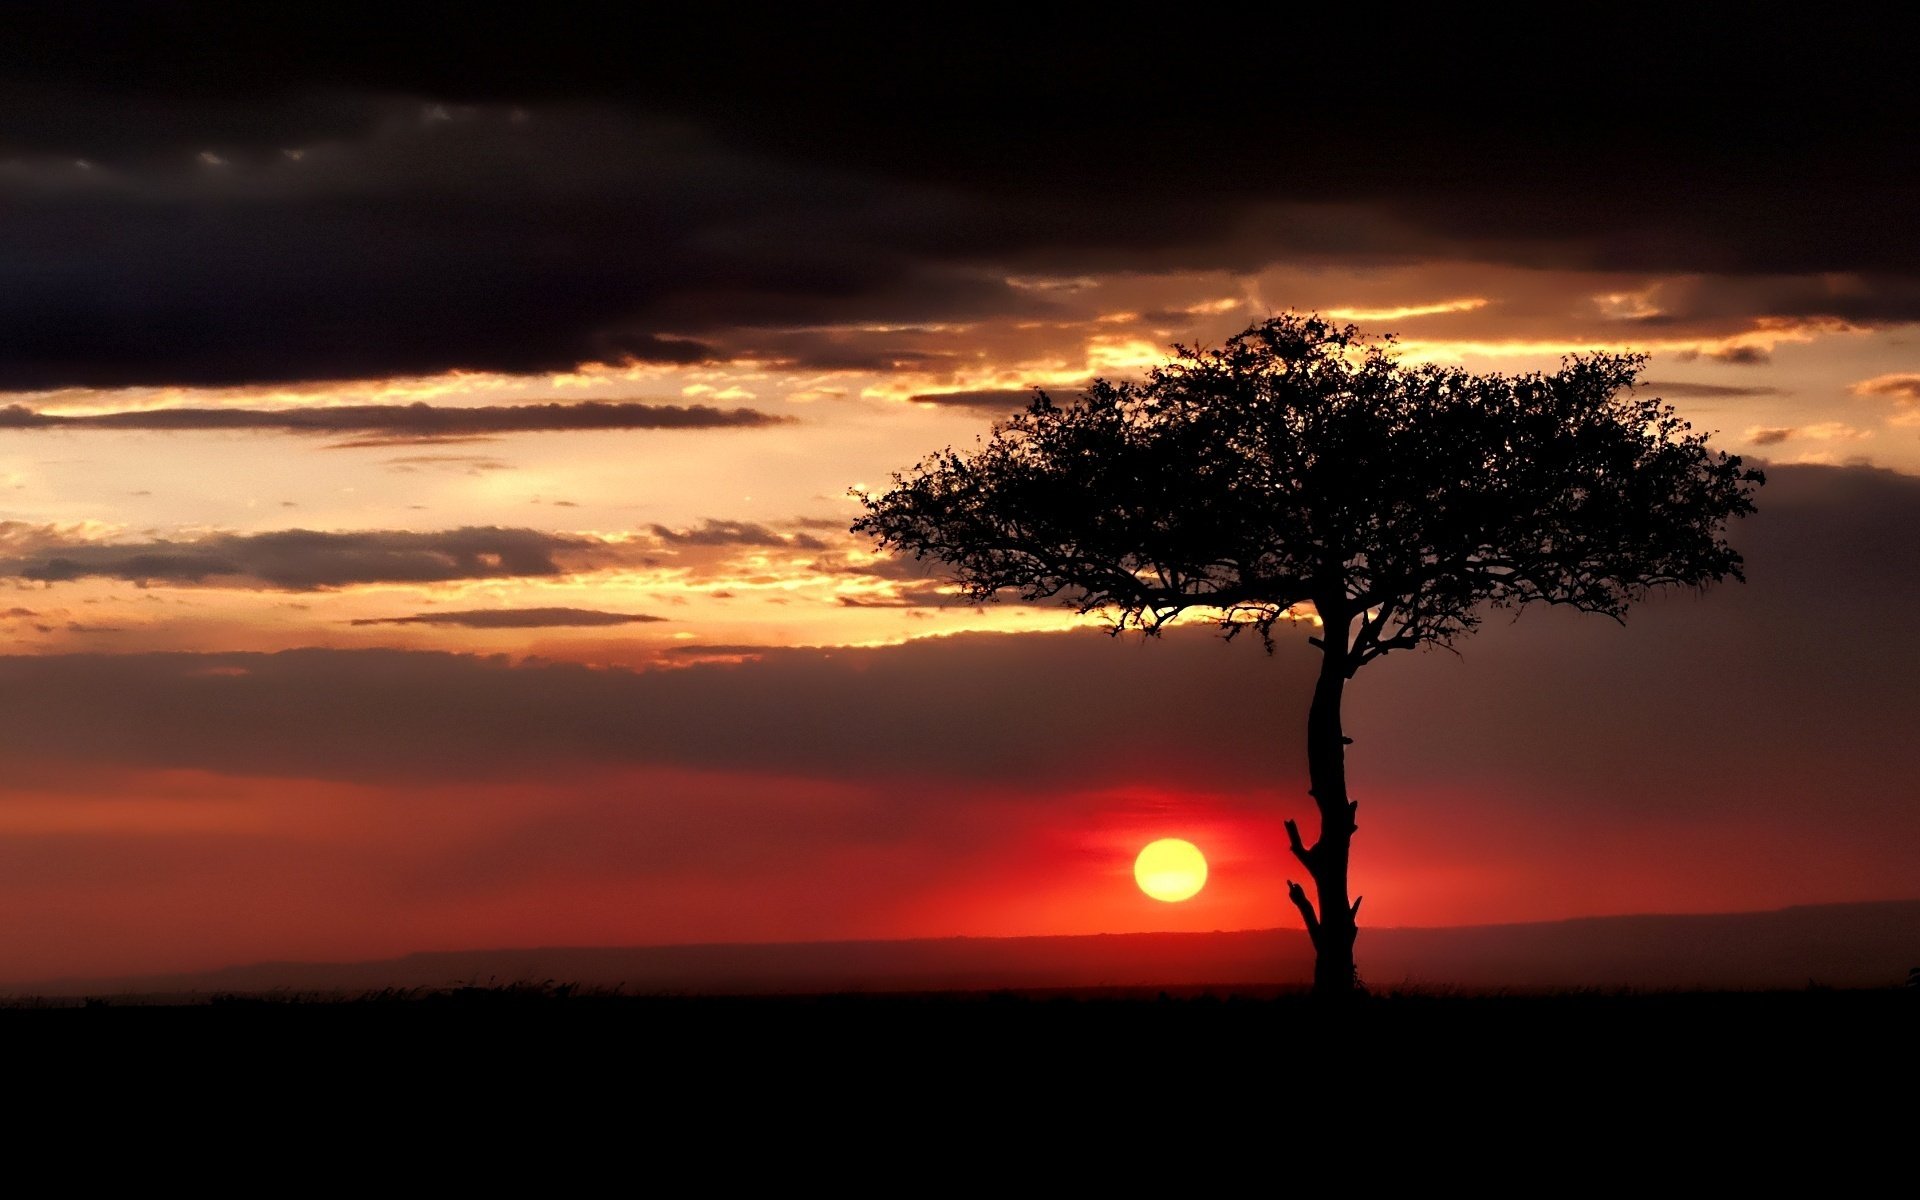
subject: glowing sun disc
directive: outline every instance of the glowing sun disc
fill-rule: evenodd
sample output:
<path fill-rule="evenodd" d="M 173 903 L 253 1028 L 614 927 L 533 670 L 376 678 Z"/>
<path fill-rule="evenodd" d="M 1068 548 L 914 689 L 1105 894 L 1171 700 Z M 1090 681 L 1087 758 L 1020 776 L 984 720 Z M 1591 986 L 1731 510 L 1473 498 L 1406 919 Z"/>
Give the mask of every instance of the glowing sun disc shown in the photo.
<path fill-rule="evenodd" d="M 1208 868 L 1204 855 L 1193 843 L 1177 838 L 1163 838 L 1150 843 L 1139 852 L 1134 865 L 1134 875 L 1140 889 L 1149 897 L 1166 902 L 1184 901 L 1198 893 L 1207 882 Z"/>

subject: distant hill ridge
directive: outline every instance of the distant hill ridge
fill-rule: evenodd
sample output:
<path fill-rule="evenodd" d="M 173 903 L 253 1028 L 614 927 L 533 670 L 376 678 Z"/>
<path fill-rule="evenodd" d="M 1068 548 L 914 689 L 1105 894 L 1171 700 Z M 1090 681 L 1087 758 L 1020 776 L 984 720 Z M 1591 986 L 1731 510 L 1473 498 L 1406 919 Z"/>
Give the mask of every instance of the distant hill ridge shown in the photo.
<path fill-rule="evenodd" d="M 593 947 L 421 952 L 386 960 L 344 963 L 267 962 L 193 973 L 26 982 L 0 987 L 5 994 L 47 996 L 295 991 L 357 992 L 390 987 L 443 987 L 465 982 L 561 981 L 641 992 L 772 993 L 1301 984 L 1311 977 L 1311 947 L 1298 929 L 833 942 Z M 1410 984 L 1471 989 L 1611 987 L 1664 988 L 1714 987 L 1893 986 L 1920 964 L 1920 900 L 1799 906 L 1751 913 L 1618 916 L 1468 927 L 1363 929 L 1359 945 L 1362 974 L 1375 988 Z"/>

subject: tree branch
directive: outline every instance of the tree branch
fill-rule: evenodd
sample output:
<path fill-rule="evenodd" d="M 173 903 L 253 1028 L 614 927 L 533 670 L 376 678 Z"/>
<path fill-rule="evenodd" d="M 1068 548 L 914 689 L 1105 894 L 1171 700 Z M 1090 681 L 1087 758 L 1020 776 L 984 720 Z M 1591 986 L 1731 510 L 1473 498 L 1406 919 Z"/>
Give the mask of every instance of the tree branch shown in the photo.
<path fill-rule="evenodd" d="M 1304 846 L 1295 820 L 1287 819 L 1284 823 L 1291 851 L 1300 862 L 1312 873 L 1315 869 L 1313 851 Z"/>
<path fill-rule="evenodd" d="M 1320 924 L 1310 901 L 1302 888 L 1296 881 L 1288 880 L 1289 897 L 1301 914 L 1312 942 L 1318 947 L 1320 940 Z"/>

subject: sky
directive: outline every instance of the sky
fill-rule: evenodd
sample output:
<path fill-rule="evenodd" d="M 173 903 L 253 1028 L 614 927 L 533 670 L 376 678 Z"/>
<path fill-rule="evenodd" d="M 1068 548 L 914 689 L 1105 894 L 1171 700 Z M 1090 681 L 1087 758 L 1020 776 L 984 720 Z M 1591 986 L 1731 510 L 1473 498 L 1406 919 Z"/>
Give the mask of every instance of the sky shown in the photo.
<path fill-rule="evenodd" d="M 1619 624 L 1553 611 L 1492 620 L 1459 653 L 1395 654 L 1349 690 L 1356 887 L 1377 925 L 1449 924 L 1920 896 L 1910 734 L 1920 713 L 1920 644 L 1904 631 L 1920 597 L 1920 250 L 1913 75 L 1885 31 L 1604 25 L 1577 47 L 1523 27 L 1497 39 L 1442 22 L 1365 31 L 1335 16 L 1179 35 L 1035 17 L 1018 30 L 952 16 L 854 26 L 798 10 L 741 24 L 413 4 L 231 7 L 22 3 L 0 21 L 0 981 L 499 946 L 1233 929 L 1289 924 L 1283 820 L 1308 817 L 1302 737 L 1313 654 L 1283 628 L 1274 654 L 1184 627 L 1145 644 L 1053 607 L 965 604 L 934 567 L 889 558 L 847 530 L 867 489 L 940 447 L 965 447 L 1042 388 L 1061 400 L 1282 311 L 1314 311 L 1397 337 L 1404 357 L 1514 373 L 1601 348 L 1650 354 L 1642 384 L 1769 474 L 1757 514 L 1732 530 L 1749 582 L 1652 599 Z M 1133 888 L 1132 854 L 1162 835 L 1199 843 L 1213 867 L 1198 898 L 1168 906 Z"/>

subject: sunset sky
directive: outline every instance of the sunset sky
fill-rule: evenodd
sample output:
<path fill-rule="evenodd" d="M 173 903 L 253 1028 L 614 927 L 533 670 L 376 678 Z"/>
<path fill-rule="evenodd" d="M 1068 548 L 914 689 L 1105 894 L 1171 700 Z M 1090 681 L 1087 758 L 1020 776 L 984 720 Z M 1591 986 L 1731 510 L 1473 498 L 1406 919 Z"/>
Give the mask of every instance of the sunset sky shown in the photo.
<path fill-rule="evenodd" d="M 1832 45 L 1795 30 L 1620 29 L 1582 48 L 1332 24 L 1173 31 L 909 24 L 825 29 L 803 14 L 724 27 L 641 17 L 623 25 L 422 6 L 19 5 L 0 23 L 0 981 L 475 947 L 1252 928 L 1291 924 L 1283 819 L 1306 818 L 1303 721 L 1314 665 L 1303 631 L 1229 645 L 1195 627 L 1145 644 L 1054 608 L 959 603 L 935 570 L 882 557 L 849 531 L 857 489 L 983 432 L 1042 386 L 1060 398 L 1286 310 L 1314 311 L 1398 336 L 1406 357 L 1523 372 L 1587 349 L 1646 351 L 1645 385 L 1769 473 L 1758 514 L 1732 530 L 1751 582 L 1652 600 L 1622 625 L 1555 611 L 1491 620 L 1460 654 L 1399 654 L 1362 672 L 1348 695 L 1358 892 L 1374 925 L 1447 924 L 1920 896 L 1913 730 L 1920 719 L 1920 240 L 1912 68 L 1897 37 Z M 1134 852 L 1167 835 L 1202 846 L 1212 873 L 1198 897 L 1165 905 L 1133 886 Z"/>

